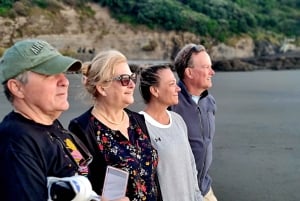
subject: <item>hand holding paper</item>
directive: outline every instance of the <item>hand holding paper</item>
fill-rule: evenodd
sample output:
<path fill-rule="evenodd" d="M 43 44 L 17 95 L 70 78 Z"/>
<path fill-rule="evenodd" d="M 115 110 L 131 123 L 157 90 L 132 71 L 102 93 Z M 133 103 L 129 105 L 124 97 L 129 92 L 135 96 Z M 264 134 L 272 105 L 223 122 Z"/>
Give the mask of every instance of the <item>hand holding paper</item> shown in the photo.
<path fill-rule="evenodd" d="M 106 174 L 104 182 L 102 196 L 107 199 L 110 200 L 122 199 L 119 201 L 125 201 L 129 199 L 125 198 L 124 197 L 126 193 L 127 185 L 129 174 L 129 173 L 125 171 L 111 166 L 107 166 Z"/>

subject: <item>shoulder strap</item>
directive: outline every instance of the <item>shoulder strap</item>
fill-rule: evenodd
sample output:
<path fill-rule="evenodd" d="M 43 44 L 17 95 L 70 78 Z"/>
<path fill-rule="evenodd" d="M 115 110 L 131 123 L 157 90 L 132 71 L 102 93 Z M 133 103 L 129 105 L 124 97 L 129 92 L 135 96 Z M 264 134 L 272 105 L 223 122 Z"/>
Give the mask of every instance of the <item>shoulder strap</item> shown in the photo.
<path fill-rule="evenodd" d="M 83 143 L 79 138 L 70 131 L 64 128 L 60 122 L 58 120 L 57 123 L 60 127 L 62 132 L 63 132 L 69 135 L 72 139 L 72 140 L 75 144 L 78 150 L 82 155 L 82 156 L 84 159 L 83 163 L 79 165 L 88 165 L 92 162 L 93 158 L 93 157 L 86 146 Z M 63 144 L 64 146 L 66 145 L 64 144 Z M 57 137 L 59 138 L 58 135 Z M 83 164 L 84 163 L 86 164 Z"/>
<path fill-rule="evenodd" d="M 149 133 L 147 128 L 146 125 L 144 116 L 140 114 L 132 113 L 133 116 L 142 130 L 144 134 L 145 133 L 149 138 Z"/>
<path fill-rule="evenodd" d="M 142 130 L 149 138 L 150 139 L 149 133 L 147 128 L 146 125 L 144 116 L 138 113 L 133 112 L 127 109 L 124 109 L 132 115 Z M 159 182 L 157 174 L 155 174 L 155 181 L 157 188 L 157 201 L 163 201 L 162 195 Z"/>

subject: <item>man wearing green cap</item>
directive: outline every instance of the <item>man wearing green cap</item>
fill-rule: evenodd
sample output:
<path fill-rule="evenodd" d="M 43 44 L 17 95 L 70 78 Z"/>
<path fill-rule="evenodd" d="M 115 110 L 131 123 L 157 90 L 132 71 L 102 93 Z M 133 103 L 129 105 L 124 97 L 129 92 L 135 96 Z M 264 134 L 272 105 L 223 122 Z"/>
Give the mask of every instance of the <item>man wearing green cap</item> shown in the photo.
<path fill-rule="evenodd" d="M 82 178 L 76 181 L 77 175 L 87 175 L 88 171 L 87 166 L 91 160 L 91 156 L 84 146 L 69 132 L 63 128 L 61 124 L 57 119 L 61 113 L 69 108 L 68 97 L 68 90 L 69 82 L 64 73 L 69 70 L 74 71 L 78 71 L 81 67 L 81 62 L 72 58 L 61 55 L 58 51 L 46 42 L 41 40 L 31 39 L 27 39 L 16 43 L 6 51 L 0 61 L 0 81 L 3 85 L 5 94 L 7 98 L 11 103 L 13 107 L 13 111 L 6 115 L 0 125 L 0 178 L 1 200 L 10 201 L 45 201 L 56 193 L 49 190 L 49 177 L 53 181 L 60 180 L 56 178 L 62 178 L 74 187 L 76 193 L 84 193 L 80 195 L 73 195 L 63 200 L 88 200 L 89 194 L 85 188 L 89 182 L 83 181 Z M 86 183 L 80 187 L 80 182 Z"/>

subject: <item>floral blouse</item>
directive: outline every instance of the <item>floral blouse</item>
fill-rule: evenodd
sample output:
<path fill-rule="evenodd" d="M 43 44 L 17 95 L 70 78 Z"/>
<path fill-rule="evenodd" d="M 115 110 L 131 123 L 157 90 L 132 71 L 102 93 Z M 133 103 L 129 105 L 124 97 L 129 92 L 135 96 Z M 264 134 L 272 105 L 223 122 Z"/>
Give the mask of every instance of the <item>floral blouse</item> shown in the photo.
<path fill-rule="evenodd" d="M 133 116 L 129 114 L 130 124 L 128 131 L 129 140 L 121 134 L 121 132 L 117 130 L 112 130 L 104 125 L 93 116 L 91 118 L 94 127 L 100 155 L 102 154 L 107 164 L 124 170 L 129 172 L 129 177 L 126 196 L 128 196 L 131 201 L 155 201 L 157 197 L 157 191 L 155 183 L 155 177 L 158 160 L 158 155 L 156 150 L 152 147 L 150 139 L 148 135 L 142 132 L 142 130 Z"/>

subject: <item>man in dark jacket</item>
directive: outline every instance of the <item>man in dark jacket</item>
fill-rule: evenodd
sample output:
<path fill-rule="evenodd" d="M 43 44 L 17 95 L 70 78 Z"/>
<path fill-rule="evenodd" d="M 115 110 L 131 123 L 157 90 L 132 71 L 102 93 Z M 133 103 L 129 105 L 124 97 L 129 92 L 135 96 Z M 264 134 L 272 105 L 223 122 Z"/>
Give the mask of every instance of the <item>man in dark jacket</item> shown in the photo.
<path fill-rule="evenodd" d="M 210 57 L 202 45 L 188 44 L 181 49 L 175 58 L 174 65 L 179 78 L 178 84 L 181 89 L 179 96 L 179 103 L 170 108 L 181 115 L 187 124 L 189 141 L 194 155 L 198 174 L 198 183 L 201 191 L 206 201 L 216 201 L 217 199 L 214 194 L 211 186 L 212 180 L 208 173 L 210 167 L 212 162 L 212 143 L 215 131 L 215 119 L 216 105 L 214 97 L 208 93 L 208 89 L 212 86 L 212 78 L 215 73 L 212 67 L 212 63 Z"/>

